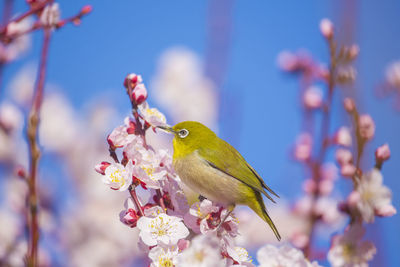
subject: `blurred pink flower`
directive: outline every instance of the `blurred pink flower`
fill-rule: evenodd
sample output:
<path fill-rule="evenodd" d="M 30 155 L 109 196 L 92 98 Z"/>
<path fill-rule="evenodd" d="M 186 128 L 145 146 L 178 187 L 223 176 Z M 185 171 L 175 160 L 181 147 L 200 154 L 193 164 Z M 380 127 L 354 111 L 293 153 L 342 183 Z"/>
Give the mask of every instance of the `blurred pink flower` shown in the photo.
<path fill-rule="evenodd" d="M 389 159 L 391 155 L 390 149 L 388 144 L 384 144 L 376 149 L 375 154 L 376 160 L 377 162 L 381 162 L 385 161 Z"/>
<path fill-rule="evenodd" d="M 395 88 L 399 88 L 400 90 L 400 61 L 396 61 L 389 65 L 386 70 L 386 77 L 387 83 L 391 86 Z"/>
<path fill-rule="evenodd" d="M 345 98 L 343 102 L 344 107 L 346 111 L 350 113 L 354 111 L 355 109 L 355 103 L 353 99 L 349 98 Z"/>
<path fill-rule="evenodd" d="M 352 224 L 345 230 L 344 234 L 334 236 L 332 240 L 332 244 L 330 249 L 328 253 L 328 259 L 332 266 L 333 267 L 355 266 L 366 267 L 368 266 L 368 261 L 372 260 L 372 259 L 376 252 L 376 249 L 372 242 L 366 241 L 361 241 L 361 240 L 365 233 L 365 229 L 359 224 Z"/>
<path fill-rule="evenodd" d="M 302 133 L 302 134 L 298 136 L 294 150 L 294 158 L 300 161 L 305 161 L 309 159 L 310 159 L 312 151 L 312 136 L 308 133 Z"/>
<path fill-rule="evenodd" d="M 356 174 L 357 169 L 355 165 L 354 167 L 354 165 L 350 163 L 351 164 L 345 164 L 341 166 L 341 175 L 344 177 L 351 177 Z"/>
<path fill-rule="evenodd" d="M 338 131 L 336 132 L 334 136 L 333 141 L 335 144 L 347 147 L 350 147 L 352 143 L 352 139 L 350 129 L 347 127 L 340 127 Z"/>
<path fill-rule="evenodd" d="M 369 140 L 373 138 L 375 131 L 375 124 L 373 120 L 370 115 L 366 114 L 362 114 L 364 115 L 360 115 L 359 120 L 359 133 L 361 137 L 367 140 Z"/>
<path fill-rule="evenodd" d="M 334 32 L 334 28 L 333 24 L 329 19 L 325 18 L 321 20 L 320 25 L 320 29 L 321 33 L 324 37 L 328 39 L 332 39 Z"/>
<path fill-rule="evenodd" d="M 322 100 L 323 95 L 322 91 L 319 87 L 315 86 L 311 86 L 305 90 L 303 97 L 303 102 L 305 107 L 311 109 L 316 109 L 321 107 L 323 103 L 323 98 Z"/>
<path fill-rule="evenodd" d="M 343 166 L 352 163 L 353 159 L 352 153 L 347 149 L 344 149 L 340 148 L 336 150 L 336 159 L 339 164 L 339 165 Z"/>

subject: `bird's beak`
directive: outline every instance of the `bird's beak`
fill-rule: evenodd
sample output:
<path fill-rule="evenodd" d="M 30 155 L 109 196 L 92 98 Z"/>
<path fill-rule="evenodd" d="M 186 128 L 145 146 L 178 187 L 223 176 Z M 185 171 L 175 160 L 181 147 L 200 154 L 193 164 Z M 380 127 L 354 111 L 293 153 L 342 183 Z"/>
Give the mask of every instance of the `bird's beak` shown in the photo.
<path fill-rule="evenodd" d="M 157 126 L 157 128 L 159 128 L 167 132 L 175 134 L 177 132 L 171 127 L 166 125 L 164 126 Z"/>

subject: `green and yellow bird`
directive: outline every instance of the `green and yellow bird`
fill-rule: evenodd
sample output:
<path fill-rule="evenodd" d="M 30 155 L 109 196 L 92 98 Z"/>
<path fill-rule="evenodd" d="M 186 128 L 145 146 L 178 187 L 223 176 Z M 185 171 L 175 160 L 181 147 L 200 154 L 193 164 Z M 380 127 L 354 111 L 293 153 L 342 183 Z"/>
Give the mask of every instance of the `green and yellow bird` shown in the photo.
<path fill-rule="evenodd" d="M 272 198 L 266 191 L 278 197 L 276 193 L 269 188 L 255 170 L 251 167 L 237 150 L 229 144 L 220 138 L 212 131 L 201 123 L 193 121 L 186 121 L 177 124 L 173 127 L 159 126 L 159 128 L 174 134 L 173 145 L 174 150 L 173 159 L 173 165 L 176 172 L 184 183 L 195 192 L 213 201 L 226 205 L 231 213 L 236 204 L 247 205 L 269 224 L 277 239 L 281 239 L 279 232 L 268 214 L 261 193 L 273 202 L 275 202 Z"/>

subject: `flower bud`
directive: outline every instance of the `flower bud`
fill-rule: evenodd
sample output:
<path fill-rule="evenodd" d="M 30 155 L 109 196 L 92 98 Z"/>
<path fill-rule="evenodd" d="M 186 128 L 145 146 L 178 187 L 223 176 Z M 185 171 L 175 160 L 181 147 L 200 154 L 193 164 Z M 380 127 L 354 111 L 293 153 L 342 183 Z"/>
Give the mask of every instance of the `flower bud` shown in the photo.
<path fill-rule="evenodd" d="M 345 98 L 343 102 L 344 107 L 347 112 L 352 113 L 354 110 L 355 112 L 355 103 L 353 99 L 349 98 Z"/>
<path fill-rule="evenodd" d="M 311 156 L 312 148 L 312 139 L 311 135 L 307 133 L 302 133 L 297 139 L 294 151 L 294 158 L 300 161 L 308 160 Z"/>
<path fill-rule="evenodd" d="M 341 127 L 336 133 L 334 136 L 333 141 L 335 144 L 347 147 L 350 147 L 352 143 L 352 139 L 350 131 L 348 127 Z"/>
<path fill-rule="evenodd" d="M 145 84 L 138 84 L 134 89 L 132 93 L 132 100 L 138 105 L 139 105 L 144 102 L 147 98 L 147 91 L 144 85 Z"/>
<path fill-rule="evenodd" d="M 385 161 L 389 159 L 391 154 L 388 144 L 384 144 L 376 149 L 375 154 L 376 160 L 377 162 L 381 162 Z"/>
<path fill-rule="evenodd" d="M 391 86 L 396 88 L 400 88 L 400 60 L 389 65 L 386 70 L 385 74 L 387 83 Z"/>
<path fill-rule="evenodd" d="M 345 149 L 337 149 L 336 154 L 336 159 L 341 166 L 351 163 L 353 159 L 352 153 L 349 150 Z"/>
<path fill-rule="evenodd" d="M 124 87 L 128 89 L 129 87 L 133 89 L 137 86 L 135 85 L 142 83 L 142 77 L 133 73 L 127 75 L 124 81 Z"/>
<path fill-rule="evenodd" d="M 317 186 L 316 185 L 315 181 L 312 179 L 306 179 L 303 183 L 302 188 L 303 186 L 303 190 L 307 193 L 310 194 L 316 191 Z"/>
<path fill-rule="evenodd" d="M 369 140 L 373 138 L 375 131 L 375 124 L 373 120 L 370 115 L 366 114 L 359 116 L 359 132 L 360 136 L 366 140 Z"/>
<path fill-rule="evenodd" d="M 350 60 L 354 60 L 358 55 L 360 50 L 359 46 L 356 44 L 352 44 L 354 45 L 351 45 L 348 51 L 348 56 Z"/>
<path fill-rule="evenodd" d="M 334 185 L 332 180 L 321 180 L 319 184 L 319 191 L 321 194 L 322 195 L 329 195 L 333 190 Z"/>
<path fill-rule="evenodd" d="M 127 210 L 126 210 L 125 214 L 121 214 L 120 217 L 121 222 L 122 222 L 127 225 L 131 227 L 132 228 L 136 227 L 137 222 L 140 217 L 134 209 L 130 208 Z"/>
<path fill-rule="evenodd" d="M 111 165 L 109 162 L 103 162 L 105 161 L 101 162 L 100 164 L 95 165 L 95 171 L 103 175 L 105 175 L 105 171 L 107 167 Z"/>
<path fill-rule="evenodd" d="M 323 36 L 328 40 L 333 38 L 334 31 L 334 27 L 331 21 L 330 20 L 325 18 L 326 19 L 322 19 L 320 23 L 320 30 Z"/>
<path fill-rule="evenodd" d="M 355 175 L 357 169 L 356 168 L 353 164 L 346 164 L 341 167 L 341 175 L 345 177 L 350 177 L 354 176 L 354 173 Z"/>
<path fill-rule="evenodd" d="M 319 87 L 313 86 L 305 90 L 303 97 L 303 102 L 305 107 L 311 109 L 321 108 L 323 102 L 322 97 L 322 91 Z"/>
<path fill-rule="evenodd" d="M 298 70 L 298 65 L 299 67 L 297 56 L 294 54 L 290 52 L 286 51 L 281 51 L 283 52 L 280 52 L 277 59 L 278 65 L 281 69 L 285 71 L 290 72 Z"/>
<path fill-rule="evenodd" d="M 291 240 L 294 246 L 296 246 L 298 248 L 302 248 L 306 247 L 309 241 L 309 236 L 303 233 L 294 233 L 292 237 L 291 236 Z"/>
<path fill-rule="evenodd" d="M 80 14 L 83 15 L 89 14 L 92 10 L 92 6 L 90 5 L 85 5 L 81 10 Z"/>

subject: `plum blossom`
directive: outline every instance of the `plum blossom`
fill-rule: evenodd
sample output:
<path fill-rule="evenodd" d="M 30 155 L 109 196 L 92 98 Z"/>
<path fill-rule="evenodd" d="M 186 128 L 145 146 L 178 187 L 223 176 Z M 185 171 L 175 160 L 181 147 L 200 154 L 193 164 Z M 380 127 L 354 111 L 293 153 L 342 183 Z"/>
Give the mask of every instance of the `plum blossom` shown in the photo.
<path fill-rule="evenodd" d="M 303 97 L 303 102 L 305 107 L 310 109 L 314 109 L 319 108 L 322 106 L 323 102 L 323 94 L 321 88 L 320 88 L 316 86 L 312 86 L 305 90 Z"/>
<path fill-rule="evenodd" d="M 140 150 L 141 154 L 141 158 L 139 162 L 136 162 L 133 172 L 134 176 L 145 184 L 147 188 L 160 189 L 161 187 L 160 181 L 165 180 L 167 176 L 168 172 L 166 166 L 165 161 L 168 160 L 163 153 L 158 153 L 159 151 L 155 152 L 152 150 L 147 150 L 144 149 Z"/>
<path fill-rule="evenodd" d="M 392 197 L 390 189 L 383 184 L 383 177 L 381 172 L 378 169 L 374 168 L 369 172 L 365 173 L 361 178 L 358 183 L 355 190 L 359 193 L 360 199 L 357 203 L 357 208 L 361 215 L 364 221 L 370 223 L 374 221 L 374 217 L 377 213 L 377 215 L 383 214 L 382 210 L 386 211 L 390 210 L 393 211 L 386 216 L 390 216 L 396 213 L 395 209 L 391 203 L 391 197 Z"/>
<path fill-rule="evenodd" d="M 376 252 L 375 246 L 370 242 L 361 240 L 365 233 L 365 229 L 359 224 L 354 224 L 345 230 L 344 234 L 334 236 L 332 240 L 332 244 L 330 249 L 328 253 L 328 259 L 333 267 L 350 267 L 354 266 L 361 267 L 368 267 L 368 261 L 372 260 L 372 259 Z"/>
<path fill-rule="evenodd" d="M 141 138 L 134 134 L 135 130 L 135 126 L 134 122 L 131 121 L 129 117 L 126 117 L 124 121 L 125 125 L 116 127 L 107 138 L 109 145 L 115 148 L 119 148 L 124 146 L 134 141 L 139 142 L 141 141 L 137 141 L 134 139 L 139 139 Z"/>
<path fill-rule="evenodd" d="M 320 25 L 320 30 L 322 34 L 325 38 L 330 39 L 333 37 L 334 32 L 334 28 L 333 24 L 329 19 L 325 18 L 321 20 Z"/>
<path fill-rule="evenodd" d="M 219 243 L 218 238 L 213 235 L 197 235 L 192 241 L 190 247 L 184 250 L 177 258 L 178 266 L 204 267 L 216 267 L 225 266 L 225 263 L 221 256 L 219 248 Z"/>
<path fill-rule="evenodd" d="M 145 100 L 142 104 L 138 105 L 138 108 L 144 120 L 150 124 L 150 125 L 155 126 L 165 125 L 166 121 L 166 119 L 165 117 L 158 109 L 154 108 L 150 108 L 147 102 Z"/>
<path fill-rule="evenodd" d="M 352 139 L 350 131 L 351 130 L 347 127 L 340 127 L 338 131 L 336 132 L 334 137 L 333 140 L 335 144 L 347 147 L 350 147 L 352 143 Z"/>
<path fill-rule="evenodd" d="M 260 264 L 259 267 L 319 267 L 318 263 L 314 261 L 311 263 L 306 259 L 301 251 L 288 245 L 285 245 L 278 247 L 273 246 L 268 244 L 261 248 L 257 252 L 257 259 Z"/>
<path fill-rule="evenodd" d="M 137 85 L 136 85 L 132 93 L 132 100 L 138 105 L 144 102 L 147 98 L 147 90 L 144 84 L 139 84 Z"/>
<path fill-rule="evenodd" d="M 148 255 L 152 262 L 150 266 L 151 267 L 169 267 L 176 266 L 177 262 L 176 256 L 178 255 L 178 247 L 176 246 L 170 246 L 160 245 L 155 247 L 150 250 Z"/>
<path fill-rule="evenodd" d="M 252 262 L 252 258 L 250 257 L 248 252 L 245 248 L 237 246 L 236 246 L 232 248 L 234 249 L 228 249 L 228 253 L 232 260 L 238 264 L 234 266 L 240 265 L 238 266 L 254 267 L 254 265 L 250 262 Z"/>
<path fill-rule="evenodd" d="M 120 217 L 120 221 L 125 224 L 132 228 L 135 227 L 140 216 L 136 206 L 133 202 L 132 198 L 130 197 L 126 199 L 126 200 L 124 203 L 125 210 L 121 211 L 119 215 Z"/>
<path fill-rule="evenodd" d="M 44 26 L 52 28 L 56 27 L 58 22 L 60 21 L 60 11 L 58 3 L 52 3 L 54 4 L 50 4 L 45 7 L 40 16 L 40 21 L 42 24 Z"/>
<path fill-rule="evenodd" d="M 354 111 L 355 109 L 355 103 L 353 99 L 349 98 L 345 98 L 343 101 L 343 105 L 346 111 L 350 113 Z"/>
<path fill-rule="evenodd" d="M 312 138 L 310 134 L 308 133 L 303 133 L 299 136 L 298 136 L 294 150 L 294 155 L 295 159 L 302 161 L 308 160 L 311 156 L 312 150 Z"/>
<path fill-rule="evenodd" d="M 114 163 L 109 166 L 105 169 L 105 175 L 104 175 L 102 180 L 105 184 L 110 185 L 110 188 L 114 190 L 123 191 L 127 190 L 129 186 L 130 186 L 132 181 L 132 177 L 133 165 L 131 161 L 129 161 L 126 166 L 122 166 L 124 165 L 118 163 Z"/>
<path fill-rule="evenodd" d="M 360 115 L 359 120 L 359 132 L 360 136 L 366 140 L 370 140 L 374 136 L 375 130 L 375 124 L 373 120 L 370 115 L 366 114 L 362 114 L 364 115 Z"/>
<path fill-rule="evenodd" d="M 189 232 L 185 225 L 182 223 L 182 219 L 162 213 L 157 216 L 158 217 L 152 218 L 146 217 L 144 216 L 139 219 L 137 223 L 137 227 L 141 230 L 139 235 L 141 239 L 146 245 L 151 246 L 157 245 L 159 241 L 160 242 L 167 245 L 173 245 L 178 243 L 179 239 L 187 237 L 189 234 Z"/>
<path fill-rule="evenodd" d="M 389 85 L 390 85 L 395 88 L 400 88 L 400 61 L 396 61 L 388 66 L 386 70 L 386 79 Z"/>
<path fill-rule="evenodd" d="M 389 145 L 388 144 L 384 144 L 376 149 L 375 154 L 376 160 L 377 162 L 381 162 L 385 161 L 389 159 L 391 154 L 390 151 Z"/>
<path fill-rule="evenodd" d="M 209 217 L 211 213 L 218 212 L 219 208 L 218 207 L 213 205 L 213 204 L 210 200 L 206 199 L 205 199 L 201 202 L 197 202 L 192 205 L 188 212 L 184 217 L 184 220 L 187 226 L 188 226 L 196 233 L 200 233 L 200 224 L 203 219 L 207 219 L 207 217 Z"/>

